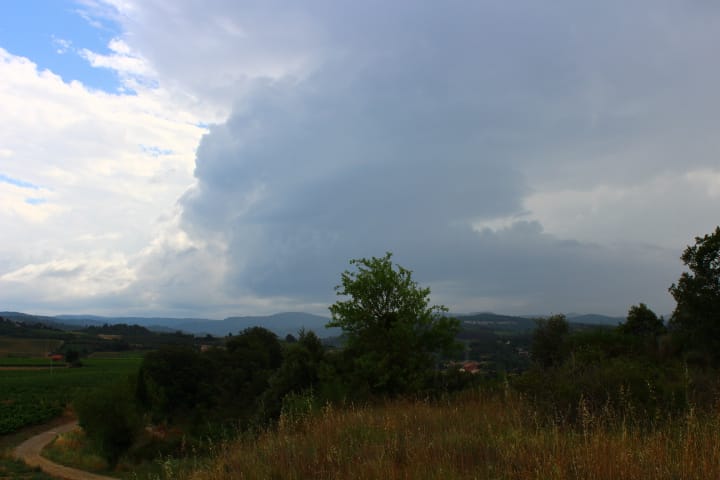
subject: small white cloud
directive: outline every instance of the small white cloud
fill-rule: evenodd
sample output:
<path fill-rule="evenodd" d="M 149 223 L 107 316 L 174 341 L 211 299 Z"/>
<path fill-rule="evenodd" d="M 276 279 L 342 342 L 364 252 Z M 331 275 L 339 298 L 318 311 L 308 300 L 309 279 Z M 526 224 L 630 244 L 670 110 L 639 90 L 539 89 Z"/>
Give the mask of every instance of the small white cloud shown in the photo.
<path fill-rule="evenodd" d="M 80 56 L 87 60 L 94 68 L 105 68 L 115 71 L 121 79 L 125 87 L 134 90 L 140 86 L 151 85 L 155 83 L 155 73 L 148 61 L 134 51 L 122 40 L 116 38 L 109 42 L 108 47 L 112 53 L 106 55 L 94 52 L 88 49 L 84 48 L 79 51 Z"/>
<path fill-rule="evenodd" d="M 515 215 L 479 220 L 470 223 L 474 231 L 481 232 L 487 230 L 494 233 L 510 230 L 519 223 L 527 221 L 528 213 L 521 214 Z"/>
<path fill-rule="evenodd" d="M 56 53 L 61 55 L 67 53 L 72 47 L 72 41 L 52 36 L 52 42 L 56 49 Z"/>

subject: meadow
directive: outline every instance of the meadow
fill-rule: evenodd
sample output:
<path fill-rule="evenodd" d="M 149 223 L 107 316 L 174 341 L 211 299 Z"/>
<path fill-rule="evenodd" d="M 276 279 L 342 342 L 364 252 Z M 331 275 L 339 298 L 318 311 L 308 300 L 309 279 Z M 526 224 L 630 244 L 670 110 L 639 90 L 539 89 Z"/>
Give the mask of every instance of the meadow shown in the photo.
<path fill-rule="evenodd" d="M 248 436 L 224 445 L 215 459 L 190 472 L 174 471 L 168 464 L 166 477 L 188 480 L 253 479 L 331 479 L 342 478 L 365 479 L 559 479 L 697 479 L 720 478 L 720 443 L 716 440 L 720 425 L 720 413 L 698 413 L 691 410 L 675 418 L 659 418 L 649 427 L 644 419 L 634 419 L 631 412 L 620 416 L 611 411 L 585 414 L 579 423 L 571 424 L 538 414 L 526 400 L 511 392 L 489 394 L 470 391 L 445 402 L 393 401 L 374 406 L 337 409 L 330 406 L 315 414 L 283 416 L 278 427 L 261 433 L 258 437 Z"/>
<path fill-rule="evenodd" d="M 114 358 L 93 358 L 83 359 L 83 366 L 79 368 L 68 368 L 9 370 L 0 370 L 0 431 L 0 435 L 14 432 L 26 426 L 42 423 L 60 415 L 69 403 L 78 395 L 95 387 L 126 378 L 136 372 L 143 358 L 137 355 Z M 14 358 L 9 362 L 24 365 L 38 362 L 38 358 Z M 9 359 L 5 358 L 0 361 L 8 363 Z"/>

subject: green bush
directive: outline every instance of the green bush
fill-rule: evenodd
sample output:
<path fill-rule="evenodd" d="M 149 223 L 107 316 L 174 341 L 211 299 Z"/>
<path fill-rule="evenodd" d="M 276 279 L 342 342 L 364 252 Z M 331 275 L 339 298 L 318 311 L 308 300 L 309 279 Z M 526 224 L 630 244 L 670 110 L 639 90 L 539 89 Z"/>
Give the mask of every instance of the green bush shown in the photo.
<path fill-rule="evenodd" d="M 107 461 L 110 466 L 116 465 L 121 455 L 129 449 L 142 430 L 143 424 L 134 399 L 134 386 L 129 382 L 119 382 L 94 389 L 75 400 L 74 406 L 78 416 L 80 425 L 84 430 L 88 438 L 98 451 Z"/>
<path fill-rule="evenodd" d="M 689 386 L 683 365 L 679 363 L 658 365 L 646 360 L 627 357 L 615 357 L 599 362 L 581 363 L 569 361 L 557 368 L 545 370 L 534 368 L 513 379 L 513 386 L 531 400 L 543 412 L 569 420 L 576 420 L 580 414 L 580 408 L 594 412 L 607 411 L 640 422 L 651 421 L 661 416 L 685 409 L 688 405 Z"/>

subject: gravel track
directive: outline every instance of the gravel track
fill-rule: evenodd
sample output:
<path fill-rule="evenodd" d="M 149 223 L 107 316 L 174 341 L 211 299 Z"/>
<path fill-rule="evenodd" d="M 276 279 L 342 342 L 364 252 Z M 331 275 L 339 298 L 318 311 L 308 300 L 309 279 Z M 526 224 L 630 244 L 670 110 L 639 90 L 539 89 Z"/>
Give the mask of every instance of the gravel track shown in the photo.
<path fill-rule="evenodd" d="M 77 421 L 73 421 L 53 428 L 32 437 L 22 443 L 14 449 L 13 455 L 27 464 L 33 467 L 39 467 L 46 473 L 52 476 L 67 480 L 118 480 L 113 477 L 103 476 L 57 464 L 41 456 L 40 453 L 44 447 L 54 440 L 59 435 L 74 430 L 78 425 Z"/>

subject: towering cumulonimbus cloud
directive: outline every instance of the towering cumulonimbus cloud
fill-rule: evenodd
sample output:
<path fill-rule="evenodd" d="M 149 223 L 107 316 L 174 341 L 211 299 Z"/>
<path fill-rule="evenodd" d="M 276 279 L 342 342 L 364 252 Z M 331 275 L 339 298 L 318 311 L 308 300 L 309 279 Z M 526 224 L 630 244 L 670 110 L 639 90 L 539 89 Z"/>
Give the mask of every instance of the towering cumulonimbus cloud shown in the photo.
<path fill-rule="evenodd" d="M 634 215 L 647 204 L 632 205 L 632 190 L 642 189 L 659 174 L 670 175 L 690 168 L 665 153 L 685 146 L 685 139 L 669 138 L 656 145 L 661 133 L 675 128 L 679 121 L 661 113 L 687 114 L 689 100 L 699 114 L 710 115 L 692 91 L 663 94 L 684 78 L 674 67 L 684 54 L 671 51 L 657 55 L 649 45 L 692 48 L 702 37 L 667 38 L 671 10 L 646 23 L 643 9 L 636 7 L 600 9 L 567 4 L 546 9 L 527 2 L 513 6 L 498 3 L 438 5 L 399 2 L 394 4 L 316 5 L 303 12 L 304 26 L 318 32 L 296 56 L 311 59 L 303 72 L 248 81 L 227 122 L 212 127 L 197 151 L 196 185 L 182 198 L 183 226 L 197 236 L 216 235 L 226 244 L 227 286 L 264 297 L 327 298 L 349 258 L 394 251 L 401 262 L 415 268 L 456 303 L 481 309 L 483 302 L 508 308 L 573 308 L 590 303 L 600 309 L 612 298 L 628 304 L 650 293 L 661 299 L 678 266 L 666 242 L 658 241 L 659 251 L 640 247 L 658 240 L 644 237 L 644 231 L 613 232 L 595 243 L 591 232 L 563 232 L 544 231 L 543 223 L 563 226 L 573 219 L 555 219 L 545 205 L 575 192 L 581 203 L 594 193 L 599 210 L 625 196 Z M 602 218 L 594 218 L 595 225 L 578 217 L 578 227 L 603 230 Z M 607 212 L 610 230 L 639 219 L 614 218 Z M 691 28 L 702 12 L 685 12 L 683 28 Z M 699 154 L 691 163 L 703 168 L 711 159 Z M 602 197 L 602 185 L 613 185 L 616 193 Z M 650 232 L 663 231 L 661 219 L 654 219 Z M 709 137 L 705 127 L 694 135 Z"/>

